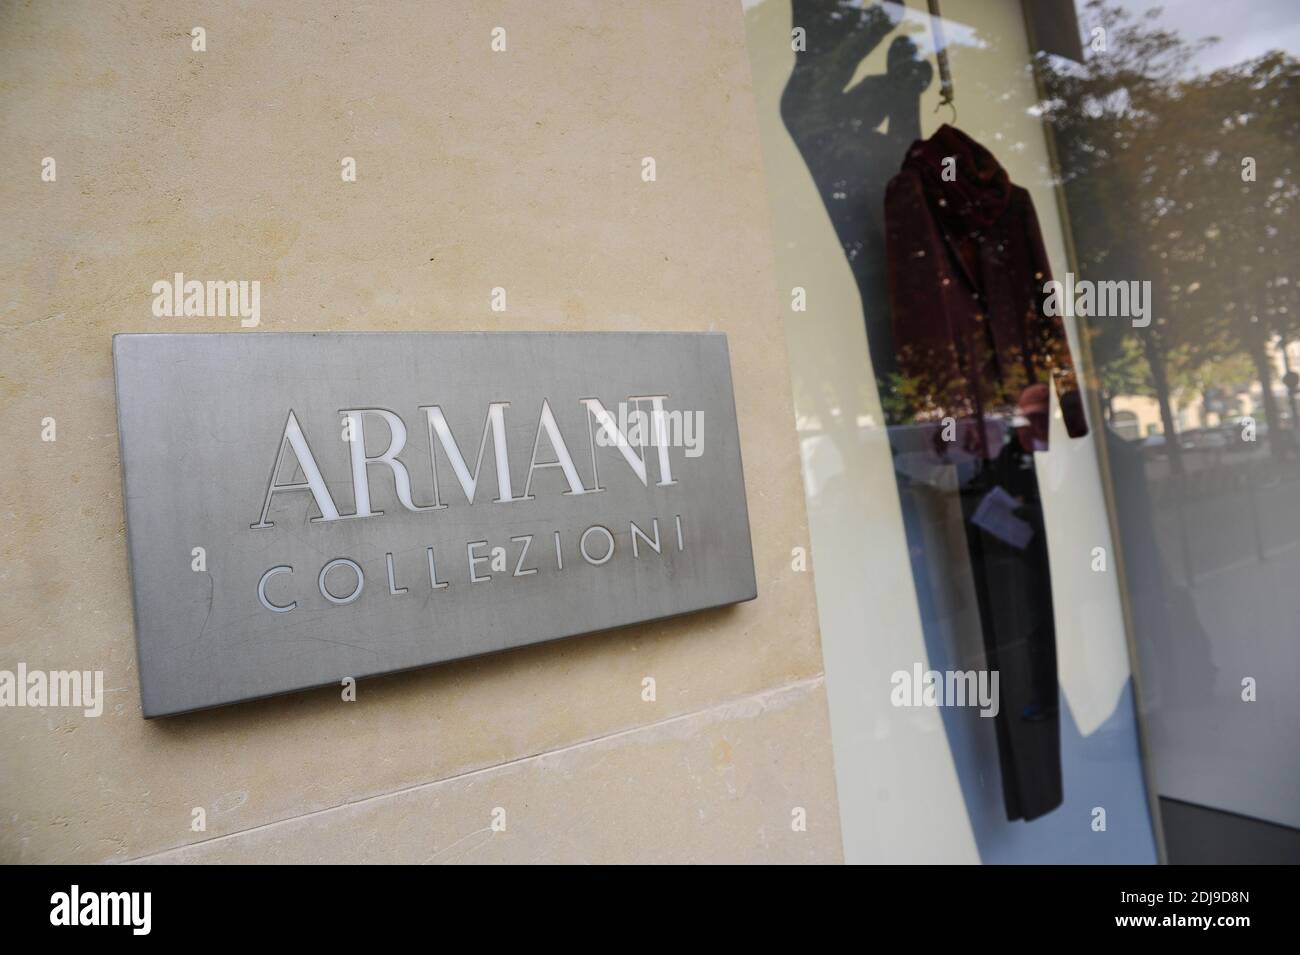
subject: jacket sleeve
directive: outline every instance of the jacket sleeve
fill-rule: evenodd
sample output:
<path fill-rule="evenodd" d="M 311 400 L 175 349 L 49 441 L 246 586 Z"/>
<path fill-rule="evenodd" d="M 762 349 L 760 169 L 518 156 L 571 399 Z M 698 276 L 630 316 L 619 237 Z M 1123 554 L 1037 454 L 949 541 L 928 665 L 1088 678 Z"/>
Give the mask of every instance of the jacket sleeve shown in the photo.
<path fill-rule="evenodd" d="M 1044 307 L 1047 294 L 1045 287 L 1052 279 L 1050 266 L 1044 245 L 1038 220 L 1032 200 L 1026 195 L 1026 226 L 1036 286 L 1035 302 L 1038 325 L 1038 342 L 1050 370 L 1068 435 L 1074 438 L 1087 436 L 1088 428 L 1082 393 L 1080 389 L 1063 319 L 1060 315 L 1048 316 Z"/>

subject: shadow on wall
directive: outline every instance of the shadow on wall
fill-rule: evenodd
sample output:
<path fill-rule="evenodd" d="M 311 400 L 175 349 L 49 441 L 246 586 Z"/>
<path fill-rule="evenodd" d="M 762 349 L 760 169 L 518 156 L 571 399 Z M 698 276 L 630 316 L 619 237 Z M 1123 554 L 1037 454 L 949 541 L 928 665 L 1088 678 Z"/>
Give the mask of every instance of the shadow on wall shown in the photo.
<path fill-rule="evenodd" d="M 878 381 L 888 381 L 896 363 L 886 293 L 886 265 L 883 209 L 885 186 L 898 171 L 907 147 L 920 137 L 920 96 L 932 81 L 933 70 L 907 36 L 895 36 L 888 49 L 886 74 L 866 77 L 845 91 L 859 65 L 899 24 L 882 5 L 859 7 L 837 0 L 793 0 L 793 22 L 806 29 L 806 50 L 799 53 L 781 99 L 781 116 L 808 169 L 838 237 L 863 301 L 871 359 Z"/>
<path fill-rule="evenodd" d="M 888 47 L 885 72 L 849 85 L 862 61 L 896 31 L 901 10 L 879 4 L 860 5 L 842 0 L 793 0 L 793 24 L 804 28 L 806 49 L 799 51 L 781 100 L 781 116 L 809 171 L 838 238 L 860 294 L 876 382 L 892 381 L 896 363 L 887 291 L 883 194 L 912 142 L 920 138 L 920 98 L 933 80 L 933 69 L 909 38 L 897 34 Z M 1065 800 L 1059 808 L 1029 823 L 1007 821 L 1002 798 L 994 720 L 981 718 L 974 708 L 943 708 L 943 723 L 981 859 L 986 862 L 1155 863 L 1156 857 L 1140 765 L 1131 687 L 1126 687 L 1112 715 L 1096 733 L 1082 737 L 1066 704 L 1061 710 L 1061 758 Z M 908 480 L 896 472 L 930 667 L 940 670 L 969 667 L 969 656 L 955 648 L 980 645 L 978 619 L 949 615 L 939 610 L 968 566 L 956 552 L 938 560 L 926 547 L 923 520 L 933 516 L 913 498 Z M 1095 806 L 1106 810 L 1106 832 L 1092 830 Z M 930 568 L 938 568 L 945 579 L 932 581 Z"/>

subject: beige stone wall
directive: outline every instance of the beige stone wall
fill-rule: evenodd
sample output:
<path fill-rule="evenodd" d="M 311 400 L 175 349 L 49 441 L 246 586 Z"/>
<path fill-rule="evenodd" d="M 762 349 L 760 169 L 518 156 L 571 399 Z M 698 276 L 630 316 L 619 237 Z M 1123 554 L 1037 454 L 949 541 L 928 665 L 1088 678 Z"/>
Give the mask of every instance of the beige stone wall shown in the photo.
<path fill-rule="evenodd" d="M 790 571 L 791 548 L 808 542 L 756 122 L 739 1 L 521 3 L 6 3 L 0 6 L 0 189 L 0 425 L 5 459 L 0 465 L 0 668 L 104 669 L 108 704 L 97 720 L 70 709 L 0 708 L 0 861 L 838 861 L 842 855 L 811 574 Z M 760 597 L 750 604 L 361 683 L 356 704 L 330 688 L 149 723 L 139 713 L 109 341 L 114 332 L 181 330 L 244 333 L 324 329 L 721 330 L 730 338 Z M 179 271 L 194 277 L 261 280 L 262 328 L 241 332 L 235 319 L 154 319 L 150 285 Z M 508 313 L 489 311 L 492 287 L 508 289 Z M 358 182 L 341 182 L 341 157 L 357 158 Z M 656 157 L 658 182 L 641 182 L 641 157 Z M 507 52 L 489 50 L 492 27 L 507 28 Z M 643 676 L 656 677 L 658 702 L 641 702 Z M 192 52 L 189 30 L 206 28 L 207 52 Z M 207 832 L 190 831 L 192 808 L 206 808 Z M 57 182 L 40 181 L 44 156 L 57 159 Z M 506 833 L 488 828 L 495 806 L 507 809 Z M 40 441 L 42 418 L 57 419 L 57 441 Z M 806 807 L 807 832 L 791 831 L 791 810 Z"/>

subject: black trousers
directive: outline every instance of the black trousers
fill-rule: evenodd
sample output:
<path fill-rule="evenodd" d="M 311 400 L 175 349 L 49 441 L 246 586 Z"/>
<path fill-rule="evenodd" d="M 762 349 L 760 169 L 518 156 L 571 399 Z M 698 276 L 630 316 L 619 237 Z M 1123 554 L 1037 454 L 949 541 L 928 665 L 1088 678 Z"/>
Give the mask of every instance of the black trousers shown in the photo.
<path fill-rule="evenodd" d="M 963 518 L 988 668 L 999 672 L 1000 707 L 995 722 L 1007 819 L 1032 820 L 1058 807 L 1062 800 L 1059 700 L 1051 579 L 1041 501 L 1032 453 L 1024 450 L 1013 433 L 1012 440 L 995 459 L 962 465 L 959 472 Z M 980 503 L 997 487 L 1019 502 L 1013 516 L 1028 524 L 1033 533 L 1023 548 L 971 522 Z"/>

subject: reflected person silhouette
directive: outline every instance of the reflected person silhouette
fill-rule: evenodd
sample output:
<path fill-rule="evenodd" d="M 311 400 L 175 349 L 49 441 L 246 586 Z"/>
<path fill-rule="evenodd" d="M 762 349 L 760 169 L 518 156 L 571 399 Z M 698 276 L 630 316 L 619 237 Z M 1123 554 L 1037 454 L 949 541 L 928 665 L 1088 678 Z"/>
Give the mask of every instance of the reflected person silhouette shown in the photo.
<path fill-rule="evenodd" d="M 888 379 L 895 366 L 886 293 L 883 204 L 885 186 L 898 169 L 909 144 L 920 137 L 920 95 L 932 82 L 933 67 L 920 58 L 916 45 L 905 36 L 894 37 L 886 56 L 886 73 L 868 76 L 846 89 L 861 63 L 899 24 L 899 14 L 879 4 L 864 7 L 839 0 L 793 0 L 793 24 L 806 30 L 805 49 L 797 51 L 795 65 L 781 98 L 781 117 L 810 173 L 842 247 L 862 300 L 871 359 L 879 382 Z"/>

